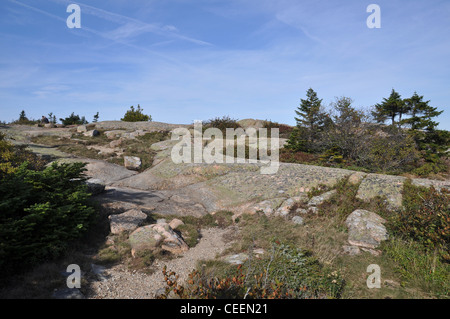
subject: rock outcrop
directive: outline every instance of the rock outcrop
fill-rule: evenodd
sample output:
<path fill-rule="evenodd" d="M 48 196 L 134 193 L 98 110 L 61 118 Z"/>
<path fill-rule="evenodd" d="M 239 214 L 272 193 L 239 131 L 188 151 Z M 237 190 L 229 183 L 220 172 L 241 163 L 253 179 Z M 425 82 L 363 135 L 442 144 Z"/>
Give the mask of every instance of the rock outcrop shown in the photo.
<path fill-rule="evenodd" d="M 132 255 L 134 256 L 149 249 L 151 251 L 159 247 L 174 254 L 178 254 L 188 250 L 189 248 L 181 236 L 176 233 L 167 223 L 159 223 L 141 227 L 137 229 L 129 235 L 129 240 L 132 250 Z"/>
<path fill-rule="evenodd" d="M 350 245 L 361 248 L 375 254 L 375 250 L 381 243 L 383 241 L 388 239 L 387 231 L 384 225 L 386 221 L 375 213 L 366 210 L 358 209 L 351 213 L 347 218 L 345 222 L 348 228 L 348 241 Z M 355 253 L 356 248 L 348 248 L 347 246 L 346 250 Z"/>
<path fill-rule="evenodd" d="M 140 210 L 136 209 L 132 209 L 123 213 L 115 215 L 109 215 L 111 233 L 115 234 L 119 234 L 124 231 L 133 231 L 139 226 L 147 219 L 147 215 Z"/>

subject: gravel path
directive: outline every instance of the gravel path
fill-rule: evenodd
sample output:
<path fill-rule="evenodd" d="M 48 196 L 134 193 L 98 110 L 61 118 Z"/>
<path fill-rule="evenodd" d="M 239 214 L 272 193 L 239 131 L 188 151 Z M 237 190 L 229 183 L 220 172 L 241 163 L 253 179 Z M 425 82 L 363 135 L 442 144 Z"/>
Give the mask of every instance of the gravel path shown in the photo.
<path fill-rule="evenodd" d="M 180 276 L 179 283 L 184 282 L 190 272 L 195 268 L 198 261 L 213 259 L 230 245 L 223 239 L 223 235 L 228 233 L 228 229 L 210 228 L 201 231 L 202 237 L 197 245 L 175 259 L 167 261 L 157 261 L 155 264 L 158 269 L 155 273 L 149 275 L 142 273 L 128 270 L 124 265 L 120 264 L 107 269 L 104 273 L 108 279 L 101 281 L 96 281 L 91 283 L 91 291 L 87 298 L 94 299 L 153 299 L 157 290 L 165 287 L 165 283 L 163 279 L 162 270 L 166 264 L 168 271 L 174 271 Z"/>

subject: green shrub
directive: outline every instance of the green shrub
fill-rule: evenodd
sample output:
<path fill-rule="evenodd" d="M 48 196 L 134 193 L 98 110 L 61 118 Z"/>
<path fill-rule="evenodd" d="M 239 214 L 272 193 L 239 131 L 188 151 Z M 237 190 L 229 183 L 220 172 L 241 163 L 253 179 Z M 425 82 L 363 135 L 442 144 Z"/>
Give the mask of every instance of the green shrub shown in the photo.
<path fill-rule="evenodd" d="M 400 173 L 410 171 L 419 159 L 420 155 L 417 149 L 414 141 L 410 136 L 395 132 L 394 133 L 390 133 L 386 136 L 375 136 L 372 138 L 368 138 L 366 142 L 359 151 L 355 162 L 360 166 L 369 170 L 372 172 L 389 173 Z"/>
<path fill-rule="evenodd" d="M 22 110 L 19 116 L 19 119 L 16 120 L 11 123 L 13 124 L 28 125 L 32 125 L 37 124 L 40 122 L 35 120 L 30 120 L 26 115 L 24 110 Z"/>
<path fill-rule="evenodd" d="M 221 118 L 217 117 L 204 122 L 203 121 L 204 128 L 203 126 L 204 129 L 211 128 L 216 128 L 221 130 L 225 136 L 226 133 L 226 129 L 229 128 L 235 129 L 241 127 L 237 122 L 237 120 L 233 119 L 228 116 L 224 116 Z"/>
<path fill-rule="evenodd" d="M 291 163 L 298 163 L 302 164 L 309 163 L 315 163 L 317 159 L 317 156 L 313 154 L 300 151 L 296 151 L 285 147 L 286 148 L 281 148 L 279 151 L 280 162 Z"/>
<path fill-rule="evenodd" d="M 403 196 L 403 205 L 404 209 L 394 216 L 392 220 L 392 226 L 394 231 L 398 234 L 406 238 L 414 240 L 429 249 L 439 251 L 443 258 L 450 261 L 450 256 L 449 252 L 450 246 L 450 194 L 448 190 L 444 189 L 438 191 L 433 187 L 428 188 L 413 185 L 410 180 L 404 183 Z"/>
<path fill-rule="evenodd" d="M 63 119 L 64 118 L 60 118 L 60 122 L 61 121 L 63 125 L 83 125 L 88 123 L 83 115 L 80 119 L 80 117 L 79 115 L 75 115 L 73 111 L 70 116 Z"/>
<path fill-rule="evenodd" d="M 28 147 L 25 145 L 14 145 L 6 140 L 6 136 L 2 133 L 0 133 L 0 179 L 3 173 L 10 173 L 17 169 L 22 163 L 27 162 L 28 168 L 36 170 L 42 170 L 46 162 L 42 158 L 31 152 L 26 149 Z"/>
<path fill-rule="evenodd" d="M 133 105 L 132 107 L 131 105 L 130 110 L 127 111 L 121 121 L 133 122 L 144 121 L 151 121 L 152 119 L 150 115 L 146 115 L 141 112 L 143 112 L 143 108 L 142 110 L 139 104 L 136 110 Z"/>
<path fill-rule="evenodd" d="M 2 176 L 0 186 L 0 196 L 2 200 L 0 204 L 0 269 L 3 275 L 8 272 L 27 267 L 42 261 L 58 257 L 66 250 L 71 242 L 78 238 L 86 231 L 93 220 L 94 209 L 88 202 L 90 195 L 84 182 L 83 172 L 85 164 L 81 163 L 59 165 L 55 163 L 41 171 L 29 170 L 25 162 L 15 171 Z"/>
<path fill-rule="evenodd" d="M 413 170 L 412 173 L 413 173 L 419 176 L 424 177 L 434 174 L 437 174 L 443 172 L 447 172 L 448 170 L 448 164 L 447 166 L 445 162 L 440 163 L 426 162 L 421 166 Z"/>

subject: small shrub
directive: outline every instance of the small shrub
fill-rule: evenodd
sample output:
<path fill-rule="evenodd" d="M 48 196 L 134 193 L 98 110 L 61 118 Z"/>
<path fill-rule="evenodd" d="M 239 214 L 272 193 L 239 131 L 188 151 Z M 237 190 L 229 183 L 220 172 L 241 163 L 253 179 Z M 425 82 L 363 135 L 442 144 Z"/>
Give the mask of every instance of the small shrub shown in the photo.
<path fill-rule="evenodd" d="M 42 158 L 31 152 L 26 149 L 28 147 L 25 145 L 14 145 L 6 140 L 6 136 L 0 132 L 0 178 L 1 174 L 10 173 L 14 171 L 21 165 L 25 162 L 28 168 L 36 170 L 42 170 L 46 163 Z"/>
<path fill-rule="evenodd" d="M 361 167 L 368 169 L 372 172 L 387 173 L 400 173 L 412 170 L 419 159 L 420 155 L 416 148 L 415 141 L 409 136 L 395 131 L 393 132 L 385 133 L 389 136 L 377 136 L 367 139 L 367 141 L 360 150 L 355 161 Z"/>
<path fill-rule="evenodd" d="M 212 278 L 199 271 L 195 271 L 190 274 L 186 286 L 182 286 L 178 282 L 179 277 L 173 272 L 168 273 L 165 267 L 163 273 L 167 285 L 165 294 L 161 298 L 166 298 L 172 293 L 181 298 L 212 299 L 231 298 L 241 299 L 245 298 L 252 299 L 278 299 L 321 298 L 339 298 L 345 283 L 338 272 L 326 272 L 315 258 L 297 248 L 275 242 L 270 257 L 250 263 L 246 269 L 242 265 L 238 266 L 234 275 L 228 275 L 222 278 Z"/>
<path fill-rule="evenodd" d="M 229 128 L 235 129 L 240 127 L 242 127 L 238 124 L 236 119 L 233 119 L 228 116 L 224 116 L 221 118 L 217 117 L 204 122 L 203 123 L 203 129 L 211 128 L 215 128 L 220 129 L 223 133 L 224 134 L 226 133 L 226 129 Z"/>
<path fill-rule="evenodd" d="M 144 121 L 152 121 L 152 119 L 150 115 L 147 115 L 143 114 L 143 108 L 142 110 L 139 104 L 136 110 L 133 105 L 132 107 L 131 105 L 130 110 L 127 111 L 121 121 L 133 122 Z"/>
<path fill-rule="evenodd" d="M 63 125 L 83 125 L 88 123 L 83 115 L 80 119 L 80 117 L 79 115 L 75 115 L 73 111 L 70 116 L 63 119 L 64 118 L 60 118 L 60 122 L 61 121 Z"/>
<path fill-rule="evenodd" d="M 27 125 L 32 125 L 37 124 L 40 122 L 35 120 L 30 120 L 26 115 L 24 110 L 23 109 L 19 115 L 19 119 L 12 122 L 12 124 Z"/>
<path fill-rule="evenodd" d="M 394 232 L 406 238 L 414 240 L 431 250 L 438 250 L 445 260 L 450 261 L 450 256 L 449 252 L 450 246 L 450 194 L 448 190 L 443 189 L 439 192 L 433 187 L 428 188 L 424 187 L 414 186 L 410 180 L 404 183 L 403 196 L 403 205 L 404 209 L 397 214 L 392 219 L 392 225 Z"/>
<path fill-rule="evenodd" d="M 315 163 L 317 159 L 317 156 L 313 154 L 300 151 L 295 151 L 289 148 L 281 148 L 279 151 L 280 162 L 291 163 L 297 163 L 302 164 Z"/>

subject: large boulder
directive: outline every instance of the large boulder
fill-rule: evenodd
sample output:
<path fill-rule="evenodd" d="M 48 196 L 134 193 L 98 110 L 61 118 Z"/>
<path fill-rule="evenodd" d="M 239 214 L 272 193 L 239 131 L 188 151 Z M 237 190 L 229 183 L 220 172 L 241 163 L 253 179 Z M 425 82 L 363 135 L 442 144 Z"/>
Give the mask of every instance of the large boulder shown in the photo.
<path fill-rule="evenodd" d="M 178 254 L 188 250 L 189 248 L 181 236 L 176 233 L 167 223 L 161 223 L 157 224 L 154 224 L 141 227 L 137 229 L 129 235 L 129 240 L 132 250 L 132 255 L 135 256 L 139 253 L 148 250 L 153 250 L 159 247 L 174 254 Z"/>
<path fill-rule="evenodd" d="M 124 164 L 125 168 L 132 170 L 138 170 L 141 168 L 142 164 L 141 160 L 139 157 L 131 156 L 124 156 Z"/>
<path fill-rule="evenodd" d="M 348 235 L 349 233 L 348 241 L 351 245 L 369 249 L 374 249 L 378 247 L 382 241 L 388 239 L 387 231 L 384 225 L 386 221 L 375 213 L 366 210 L 358 209 L 351 213 L 346 220 L 346 224 L 348 228 Z"/>
<path fill-rule="evenodd" d="M 139 209 L 131 209 L 121 214 L 115 215 L 110 215 L 109 217 L 110 223 L 111 233 L 118 234 L 124 231 L 132 231 L 139 227 L 148 216 Z"/>

